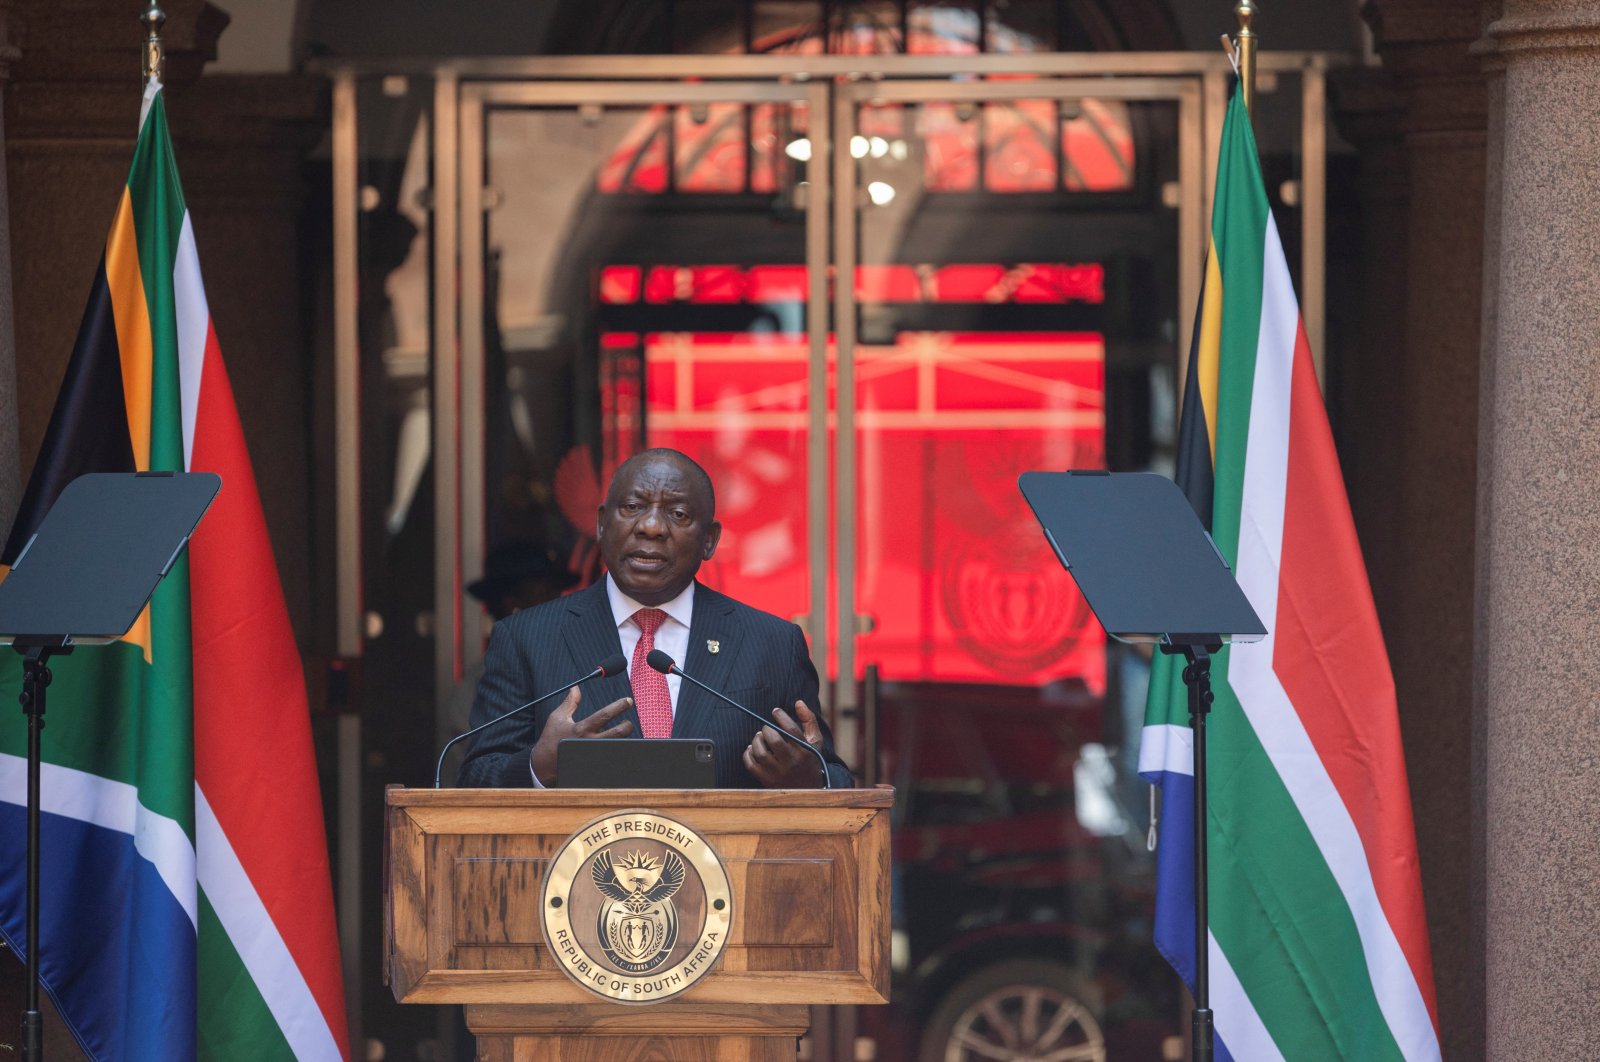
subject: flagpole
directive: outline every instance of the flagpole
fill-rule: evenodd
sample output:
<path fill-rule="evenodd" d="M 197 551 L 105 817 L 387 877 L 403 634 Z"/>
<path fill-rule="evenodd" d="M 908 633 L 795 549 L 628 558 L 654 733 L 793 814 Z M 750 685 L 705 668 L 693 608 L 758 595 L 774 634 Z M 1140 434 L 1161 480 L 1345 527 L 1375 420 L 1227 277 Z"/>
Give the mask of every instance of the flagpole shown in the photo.
<path fill-rule="evenodd" d="M 1234 9 L 1239 25 L 1237 36 L 1237 69 L 1243 88 L 1243 96 L 1246 109 L 1253 114 L 1255 98 L 1255 82 L 1257 38 L 1251 26 L 1256 9 L 1252 0 L 1239 0 Z"/>
<path fill-rule="evenodd" d="M 160 81 L 164 74 L 164 52 L 160 34 L 166 18 L 158 3 L 153 0 L 139 18 L 146 28 L 146 37 L 142 51 L 142 67 L 143 78 L 146 83 L 152 79 Z"/>

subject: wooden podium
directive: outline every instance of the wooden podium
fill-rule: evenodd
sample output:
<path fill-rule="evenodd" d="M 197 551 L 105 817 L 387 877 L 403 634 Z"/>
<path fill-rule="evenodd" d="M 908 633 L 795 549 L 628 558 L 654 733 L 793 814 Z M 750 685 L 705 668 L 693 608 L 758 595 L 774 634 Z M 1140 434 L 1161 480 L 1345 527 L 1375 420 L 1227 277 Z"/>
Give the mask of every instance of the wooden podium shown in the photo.
<path fill-rule="evenodd" d="M 893 789 L 817 790 L 436 790 L 393 787 L 386 792 L 385 979 L 401 1003 L 463 1004 L 483 1062 L 545 1062 L 671 1059 L 677 1062 L 791 1062 L 809 1025 L 809 1004 L 880 1004 L 888 1001 L 890 868 L 889 819 Z M 611 1002 L 576 983 L 545 943 L 541 920 L 544 884 L 551 861 L 578 829 L 623 808 L 667 817 L 692 829 L 720 856 L 732 894 L 731 918 L 718 964 L 674 999 L 646 1004 Z"/>

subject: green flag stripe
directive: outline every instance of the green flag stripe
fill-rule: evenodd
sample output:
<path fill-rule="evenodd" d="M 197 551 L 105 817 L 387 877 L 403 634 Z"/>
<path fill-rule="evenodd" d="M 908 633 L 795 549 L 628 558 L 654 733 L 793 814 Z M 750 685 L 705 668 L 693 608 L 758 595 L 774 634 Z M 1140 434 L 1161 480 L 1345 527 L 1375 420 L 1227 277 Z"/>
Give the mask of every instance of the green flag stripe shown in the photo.
<path fill-rule="evenodd" d="M 137 784 L 132 735 L 143 692 L 139 677 L 146 667 L 139 647 L 115 642 L 111 645 L 78 647 L 71 655 L 52 659 L 44 730 L 41 740 L 45 760 L 128 784 Z M 21 657 L 8 651 L 0 656 L 0 688 L 19 689 L 22 681 Z M 25 727 L 0 727 L 0 751 L 25 757 L 28 749 Z M 129 690 L 135 700 L 126 711 L 99 712 L 90 707 L 103 704 L 108 698 L 107 690 Z"/>
<path fill-rule="evenodd" d="M 162 94 L 157 94 L 138 139 L 127 183 L 138 227 L 141 262 L 148 288 L 152 268 L 160 266 L 159 272 L 168 277 L 168 289 L 186 205 L 173 156 Z M 162 258 L 150 257 L 162 253 Z"/>
<path fill-rule="evenodd" d="M 158 95 L 152 104 L 135 150 L 128 186 L 151 333 L 152 364 L 150 461 L 152 470 L 184 471 L 184 456 L 181 396 L 173 271 L 185 208 L 167 129 L 163 99 Z M 189 606 L 188 562 L 185 556 L 160 584 L 151 602 L 151 691 L 139 720 L 140 793 L 146 805 L 178 818 L 193 837 L 192 645 Z"/>
<path fill-rule="evenodd" d="M 78 647 L 72 654 L 52 660 L 45 730 L 42 736 L 43 753 L 48 762 L 136 786 L 141 803 L 153 812 L 178 822 L 192 841 L 194 836 L 193 788 L 192 769 L 192 741 L 186 717 L 174 717 L 173 705 L 186 703 L 189 696 L 186 672 L 177 688 L 172 687 L 170 672 L 147 665 L 141 647 L 124 642 L 107 645 Z M 181 559 L 157 591 L 157 602 L 152 608 L 152 632 L 158 654 L 164 639 L 155 618 L 173 607 L 164 594 L 183 607 L 184 627 L 187 621 L 188 565 Z M 0 656 L 0 688 L 21 688 L 20 657 L 10 653 Z M 26 728 L 0 728 L 0 751 L 26 756 Z"/>
<path fill-rule="evenodd" d="M 295 1058 L 291 1048 L 221 923 L 209 899 L 202 890 L 199 900 L 200 918 L 197 955 L 198 1050 L 200 1059 L 215 1060 L 251 1059 L 255 1062 Z"/>
<path fill-rule="evenodd" d="M 138 758 L 140 765 L 139 787 L 142 803 L 182 822 L 192 840 L 194 833 L 193 787 L 194 763 L 190 617 L 189 612 L 189 561 L 182 556 L 157 587 L 150 606 L 153 666 L 147 668 L 145 710 L 140 713 Z"/>
<path fill-rule="evenodd" d="M 153 470 L 183 471 L 182 421 L 173 272 L 185 208 L 167 135 L 163 100 L 158 96 L 151 108 L 135 152 L 128 183 L 144 291 L 148 307 L 153 352 L 150 457 Z"/>
<path fill-rule="evenodd" d="M 1219 160 L 1218 192 L 1212 218 L 1212 238 L 1223 290 L 1215 425 L 1214 494 L 1212 537 L 1231 567 L 1237 567 L 1246 455 L 1260 325 L 1263 278 L 1263 251 L 1269 209 L 1257 167 L 1255 141 L 1241 100 L 1236 92 L 1229 109 Z M 1219 684 L 1226 681 L 1229 656 L 1226 646 L 1213 660 L 1213 677 Z"/>
<path fill-rule="evenodd" d="M 1208 745 L 1211 766 L 1208 808 L 1212 835 L 1210 928 L 1264 1024 L 1279 1043 L 1316 1044 L 1316 1050 L 1304 1057 L 1379 1060 L 1402 1057 L 1377 1002 L 1355 921 L 1322 852 L 1247 719 L 1232 689 L 1217 686 Z"/>
<path fill-rule="evenodd" d="M 1257 168 L 1255 143 L 1247 117 L 1236 93 L 1227 120 L 1229 136 L 1225 137 L 1219 162 L 1218 195 L 1214 209 L 1212 237 L 1225 295 L 1222 305 L 1217 406 L 1213 538 L 1231 565 L 1236 564 L 1250 408 L 1260 327 L 1264 245 L 1268 206 Z"/>
<path fill-rule="evenodd" d="M 1215 416 L 1214 501 L 1211 536 L 1231 568 L 1237 570 L 1239 541 L 1252 396 L 1260 332 L 1264 245 L 1269 210 L 1259 172 L 1255 140 L 1241 94 L 1236 91 L 1230 101 L 1220 151 L 1216 201 L 1213 208 L 1212 241 L 1224 293 L 1219 341 L 1218 386 Z M 1213 682 L 1225 684 L 1230 654 L 1226 646 L 1213 658 Z"/>

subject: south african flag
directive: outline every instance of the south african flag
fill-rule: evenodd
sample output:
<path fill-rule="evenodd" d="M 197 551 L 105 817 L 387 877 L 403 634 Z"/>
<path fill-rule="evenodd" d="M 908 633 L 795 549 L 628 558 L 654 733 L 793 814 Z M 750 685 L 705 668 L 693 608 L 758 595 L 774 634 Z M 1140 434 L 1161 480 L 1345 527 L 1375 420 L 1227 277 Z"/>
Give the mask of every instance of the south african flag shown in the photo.
<path fill-rule="evenodd" d="M 81 1046 L 95 1059 L 337 1059 L 346 1057 L 346 1030 L 325 838 L 302 671 L 235 406 L 202 286 L 194 235 L 177 174 L 159 82 L 151 80 L 133 158 L 59 398 L 2 560 L 8 567 L 65 485 L 83 472 L 215 471 L 225 484 L 210 511 L 133 630 L 119 644 L 84 648 L 52 662 L 42 781 L 42 971 L 45 985 Z M 19 954 L 24 950 L 25 724 L 16 712 L 0 719 L 0 844 L 15 857 L 0 861 L 0 931 Z M 0 689 L 20 688 L 19 656 L 0 656 Z"/>
<path fill-rule="evenodd" d="M 1215 703 L 1208 727 L 1209 959 L 1218 1059 L 1419 1060 L 1440 1058 L 1430 955 L 1393 682 L 1321 395 L 1279 237 L 1268 204 L 1248 115 L 1236 89 L 1222 134 L 1209 258 L 1183 407 L 1177 477 L 1269 632 L 1264 642 L 1227 646 L 1213 660 Z M 1140 772 L 1164 792 L 1155 933 L 1158 946 L 1194 989 L 1195 961 L 1192 740 L 1183 685 L 1172 657 L 1156 658 L 1140 755 Z"/>

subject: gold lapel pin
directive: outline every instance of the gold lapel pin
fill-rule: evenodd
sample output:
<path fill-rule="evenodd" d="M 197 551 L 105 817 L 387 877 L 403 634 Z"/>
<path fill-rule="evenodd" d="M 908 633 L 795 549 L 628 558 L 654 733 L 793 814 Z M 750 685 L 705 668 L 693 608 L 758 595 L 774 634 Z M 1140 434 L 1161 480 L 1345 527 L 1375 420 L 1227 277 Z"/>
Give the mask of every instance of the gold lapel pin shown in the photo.
<path fill-rule="evenodd" d="M 706 645 L 710 654 L 718 654 L 720 651 L 720 641 L 715 639 L 708 639 Z"/>

